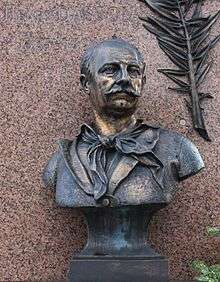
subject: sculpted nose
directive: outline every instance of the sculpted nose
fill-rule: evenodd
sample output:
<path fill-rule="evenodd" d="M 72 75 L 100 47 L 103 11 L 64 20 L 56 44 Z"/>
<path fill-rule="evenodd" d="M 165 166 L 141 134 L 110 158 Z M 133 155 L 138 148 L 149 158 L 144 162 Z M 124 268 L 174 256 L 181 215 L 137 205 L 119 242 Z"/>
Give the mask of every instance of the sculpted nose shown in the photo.
<path fill-rule="evenodd" d="M 129 82 L 129 78 L 127 70 L 124 68 L 122 68 L 120 74 L 119 78 L 118 79 L 118 84 L 128 84 Z"/>

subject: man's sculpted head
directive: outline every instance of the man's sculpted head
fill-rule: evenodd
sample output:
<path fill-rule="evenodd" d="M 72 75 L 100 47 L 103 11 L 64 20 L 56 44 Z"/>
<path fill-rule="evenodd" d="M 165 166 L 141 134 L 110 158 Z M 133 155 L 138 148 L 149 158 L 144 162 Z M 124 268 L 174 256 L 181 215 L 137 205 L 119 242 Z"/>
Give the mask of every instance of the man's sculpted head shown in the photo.
<path fill-rule="evenodd" d="M 130 116 L 135 112 L 145 80 L 144 72 L 145 66 L 142 56 L 138 49 L 129 43 L 121 39 L 112 39 L 103 41 L 94 46 L 90 47 L 85 53 L 81 62 L 81 83 L 85 91 L 89 94 L 92 105 L 97 114 L 111 116 Z"/>

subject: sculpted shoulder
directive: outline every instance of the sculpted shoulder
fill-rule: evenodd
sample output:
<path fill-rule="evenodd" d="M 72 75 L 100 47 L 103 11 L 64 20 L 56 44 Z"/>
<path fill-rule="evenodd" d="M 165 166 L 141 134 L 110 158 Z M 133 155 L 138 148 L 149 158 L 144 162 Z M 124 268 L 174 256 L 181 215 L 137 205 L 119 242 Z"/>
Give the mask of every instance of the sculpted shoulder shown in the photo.
<path fill-rule="evenodd" d="M 198 173 L 198 172 L 205 167 L 202 157 L 198 149 L 194 143 L 186 137 L 181 134 L 171 130 L 167 129 L 160 128 L 160 134 L 159 141 L 155 149 L 159 151 L 160 153 L 165 154 L 169 157 L 176 157 L 178 162 L 178 175 L 180 181 L 193 175 Z"/>
<path fill-rule="evenodd" d="M 70 148 L 73 141 L 66 139 L 62 139 L 57 142 L 58 144 L 58 150 L 53 154 L 52 155 L 48 161 L 43 171 L 42 179 L 46 187 L 52 187 L 54 188 L 56 184 L 57 174 L 57 168 L 59 164 L 59 163 L 63 158 L 64 155 L 68 155 L 69 153 L 69 148 Z"/>

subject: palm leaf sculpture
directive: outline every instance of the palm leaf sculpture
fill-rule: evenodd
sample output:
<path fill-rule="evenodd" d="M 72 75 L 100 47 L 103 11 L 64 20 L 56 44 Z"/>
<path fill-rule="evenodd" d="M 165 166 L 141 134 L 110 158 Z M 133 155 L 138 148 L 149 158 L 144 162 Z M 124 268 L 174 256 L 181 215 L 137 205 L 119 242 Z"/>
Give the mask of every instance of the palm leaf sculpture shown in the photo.
<path fill-rule="evenodd" d="M 190 96 L 190 100 L 185 99 L 192 114 L 193 124 L 195 129 L 205 140 L 210 141 L 205 125 L 203 115 L 203 110 L 201 106 L 201 101 L 206 98 L 214 98 L 208 93 L 201 93 L 198 88 L 205 78 L 211 67 L 211 63 L 207 63 L 208 54 L 211 48 L 213 48 L 220 38 L 220 35 L 216 37 L 208 42 L 209 33 L 211 28 L 216 21 L 219 15 L 219 10 L 214 16 L 203 17 L 201 14 L 201 9 L 203 0 L 139 0 L 145 3 L 150 9 L 156 13 L 160 17 L 154 18 L 149 16 L 146 18 L 141 18 L 144 22 L 144 26 L 147 30 L 155 35 L 158 41 L 160 47 L 169 58 L 179 69 L 158 69 L 159 72 L 162 73 L 172 80 L 178 86 L 174 88 L 169 87 L 169 89 L 177 91 L 178 93 L 185 94 Z"/>

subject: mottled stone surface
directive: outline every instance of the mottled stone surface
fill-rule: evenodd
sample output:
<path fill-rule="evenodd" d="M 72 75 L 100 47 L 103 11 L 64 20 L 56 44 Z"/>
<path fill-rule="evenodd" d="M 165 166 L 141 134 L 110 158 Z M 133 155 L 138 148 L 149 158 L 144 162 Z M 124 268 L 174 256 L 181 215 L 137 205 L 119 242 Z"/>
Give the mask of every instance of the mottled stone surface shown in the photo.
<path fill-rule="evenodd" d="M 154 37 L 144 30 L 137 16 L 149 13 L 142 3 L 133 0 L 97 1 L 93 0 L 71 1 L 35 1 L 31 0 L 21 1 L 0 1 L 0 87 L 1 91 L 0 122 L 1 133 L 0 138 L 1 157 L 0 162 L 0 195 L 1 199 L 0 212 L 1 231 L 0 236 L 0 280 L 32 280 L 61 279 L 65 278 L 71 256 L 82 248 L 86 239 L 86 230 L 82 215 L 79 211 L 58 208 L 53 202 L 53 193 L 45 190 L 41 181 L 42 168 L 52 152 L 56 151 L 56 139 L 75 136 L 81 123 L 92 121 L 91 108 L 86 97 L 81 91 L 79 85 L 79 61 L 83 51 L 92 42 L 115 34 L 135 43 L 145 55 L 148 74 L 147 83 L 139 115 L 150 121 L 178 131 L 192 140 L 198 146 L 206 164 L 206 170 L 182 183 L 173 203 L 157 214 L 151 225 L 150 240 L 157 250 L 170 258 L 170 276 L 175 279 L 190 279 L 194 276 L 189 263 L 196 258 L 203 259 L 210 263 L 215 263 L 218 258 L 218 250 L 219 242 L 214 238 L 207 238 L 205 231 L 206 226 L 219 225 L 219 171 L 220 113 L 219 76 L 220 52 L 219 46 L 212 51 L 210 58 L 214 60 L 213 67 L 202 89 L 212 93 L 215 98 L 205 103 L 205 116 L 212 143 L 207 143 L 191 130 L 191 120 L 182 97 L 167 90 L 170 81 L 155 71 L 160 67 L 170 66 L 170 62 L 158 47 Z M 208 0 L 203 9 L 205 13 L 212 13 L 220 8 L 219 0 Z M 215 35 L 220 28 L 220 20 L 210 34 Z"/>

